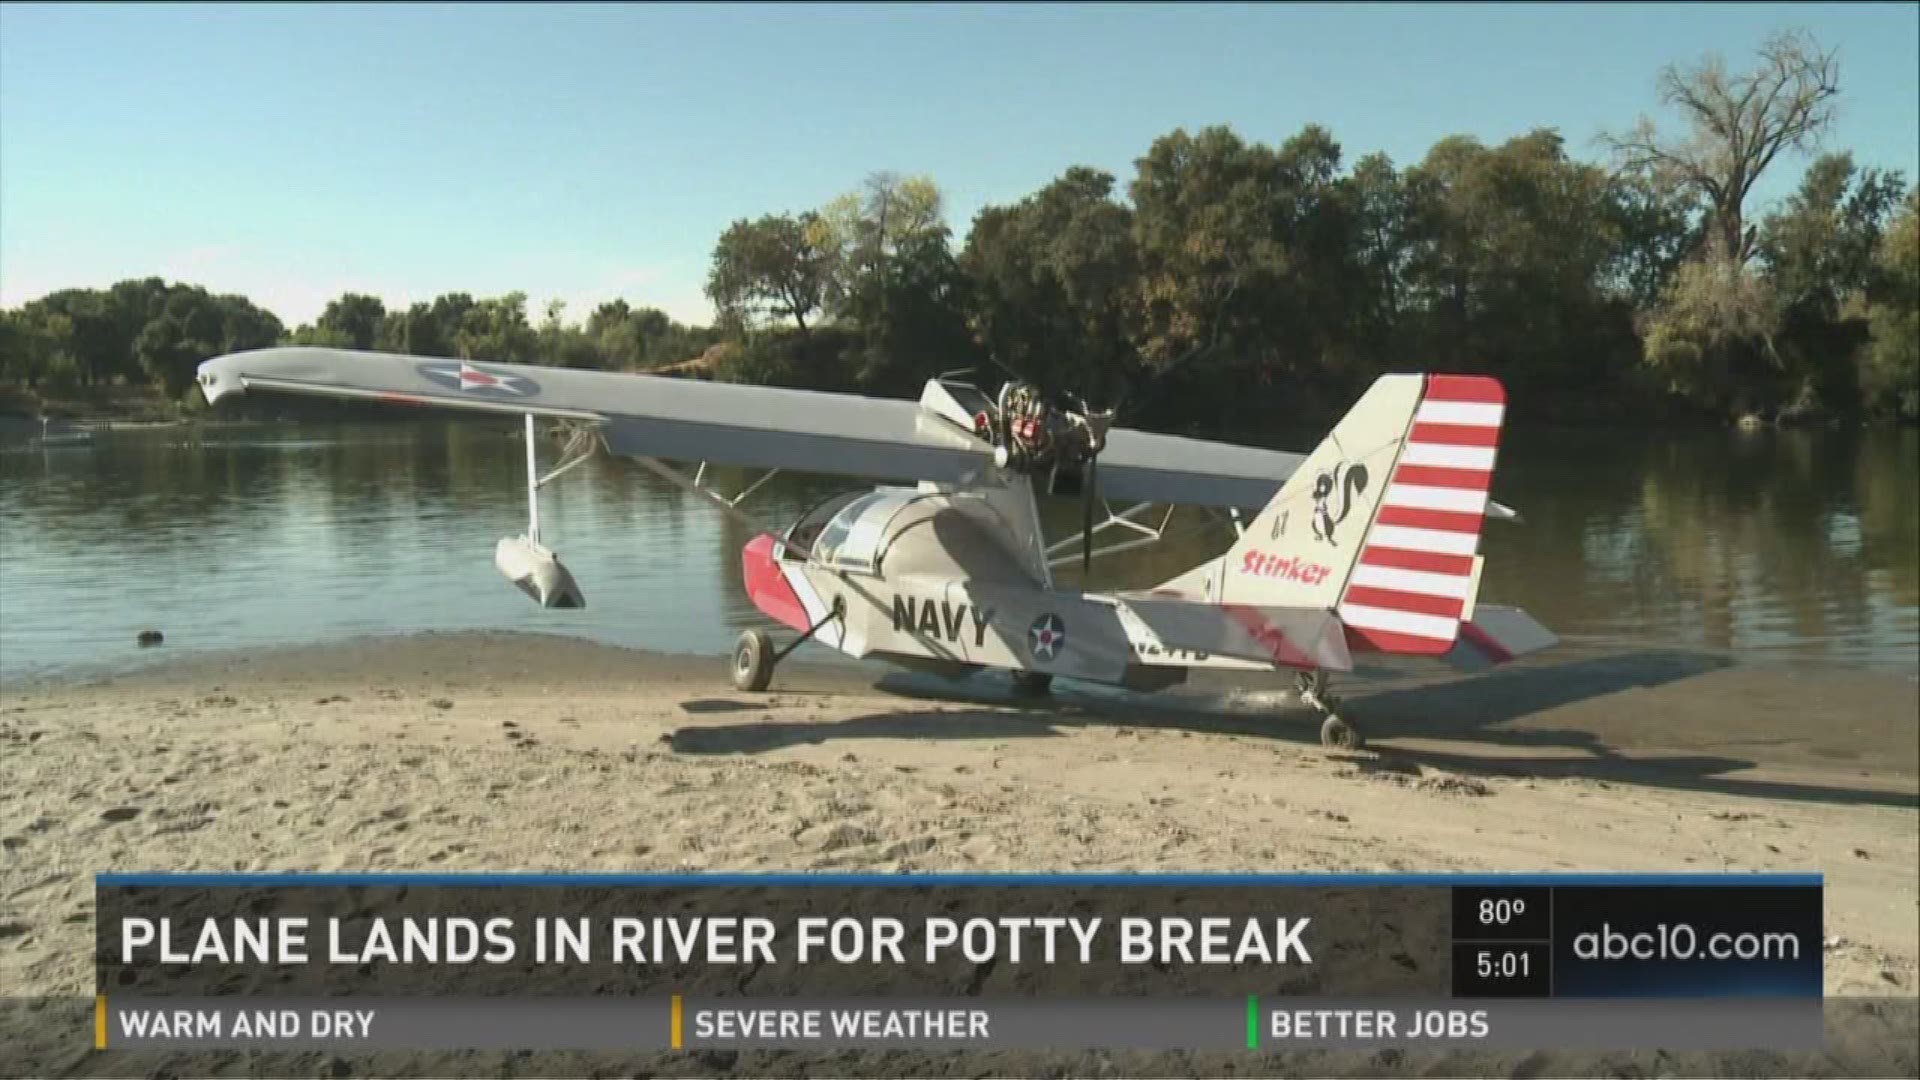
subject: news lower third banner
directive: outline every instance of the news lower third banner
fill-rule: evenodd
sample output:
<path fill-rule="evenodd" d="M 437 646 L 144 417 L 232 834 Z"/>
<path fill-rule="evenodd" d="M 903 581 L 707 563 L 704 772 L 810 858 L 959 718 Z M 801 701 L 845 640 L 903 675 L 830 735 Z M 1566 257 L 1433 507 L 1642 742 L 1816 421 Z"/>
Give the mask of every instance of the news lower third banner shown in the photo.
<path fill-rule="evenodd" d="M 1600 877 L 685 875 L 154 875 L 103 875 L 97 879 L 95 1047 L 119 1050 L 394 1050 L 1032 1049 L 1247 1050 L 1419 1047 L 1651 1049 L 1812 1049 L 1822 1044 L 1822 881 L 1815 875 Z"/>

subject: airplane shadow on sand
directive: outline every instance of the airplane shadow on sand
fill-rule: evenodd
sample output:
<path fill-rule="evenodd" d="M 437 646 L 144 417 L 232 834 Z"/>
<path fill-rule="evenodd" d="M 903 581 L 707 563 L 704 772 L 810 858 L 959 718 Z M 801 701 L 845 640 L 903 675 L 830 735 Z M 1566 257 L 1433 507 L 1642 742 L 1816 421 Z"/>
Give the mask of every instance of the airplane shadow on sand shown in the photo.
<path fill-rule="evenodd" d="M 766 712 L 782 703 L 800 705 L 800 700 L 789 701 L 785 699 L 803 699 L 831 696 L 821 691 L 803 691 L 787 690 L 768 694 L 766 700 L 744 700 L 721 698 L 708 698 L 690 699 L 680 703 L 679 708 L 686 713 L 698 715 L 740 712 Z"/>
<path fill-rule="evenodd" d="M 1365 768 L 1417 772 L 1423 767 L 1485 777 L 1578 778 L 1623 784 L 1801 801 L 1908 808 L 1920 807 L 1920 794 L 1900 791 L 1785 782 L 1728 775 L 1761 763 L 1723 753 L 1664 753 L 1659 757 L 1627 756 L 1621 750 L 1660 750 L 1659 746 L 1613 746 L 1598 728 L 1505 726 L 1550 710 L 1635 689 L 1648 689 L 1731 667 L 1727 657 L 1677 650 L 1643 650 L 1561 662 L 1518 665 L 1484 674 L 1408 685 L 1348 683 L 1343 709 L 1357 716 L 1368 736 L 1370 753 L 1352 757 Z M 1002 740 L 1057 737 L 1078 727 L 1126 727 L 1269 739 L 1318 747 L 1318 718 L 1292 702 L 1233 707 L 1220 695 L 1137 696 L 1061 683 L 1050 698 L 1020 698 L 996 675 L 950 680 L 893 671 L 876 681 L 875 688 L 905 697 L 948 703 L 949 708 L 876 713 L 839 720 L 774 720 L 676 729 L 669 738 L 673 751 L 691 754 L 761 753 L 789 747 L 859 739 Z M 703 698 L 682 705 L 688 713 L 770 712 L 769 703 Z M 1394 746 L 1392 739 L 1454 740 L 1491 747 L 1491 754 Z M 1794 741 L 1744 738 L 1748 745 Z"/>

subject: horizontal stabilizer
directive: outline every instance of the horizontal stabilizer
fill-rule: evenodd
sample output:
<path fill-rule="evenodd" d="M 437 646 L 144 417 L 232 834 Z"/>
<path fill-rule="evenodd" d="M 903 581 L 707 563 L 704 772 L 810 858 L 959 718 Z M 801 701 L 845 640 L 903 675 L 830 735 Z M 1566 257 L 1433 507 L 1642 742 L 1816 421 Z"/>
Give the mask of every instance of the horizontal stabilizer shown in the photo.
<path fill-rule="evenodd" d="M 1518 524 L 1525 520 L 1518 510 L 1504 505 L 1496 501 L 1489 499 L 1486 508 L 1486 517 L 1492 520 L 1510 522 Z"/>
<path fill-rule="evenodd" d="M 1345 633 L 1339 619 L 1330 611 L 1312 608 L 1243 604 L 1216 604 L 1172 598 L 1122 595 L 1118 600 L 1168 648 L 1266 662 L 1286 667 L 1348 671 L 1352 669 Z"/>
<path fill-rule="evenodd" d="M 1475 671 L 1553 646 L 1559 638 L 1520 608 L 1478 604 L 1471 620 L 1461 624 L 1459 635 L 1453 647 L 1444 657 L 1447 663 L 1462 670 Z"/>

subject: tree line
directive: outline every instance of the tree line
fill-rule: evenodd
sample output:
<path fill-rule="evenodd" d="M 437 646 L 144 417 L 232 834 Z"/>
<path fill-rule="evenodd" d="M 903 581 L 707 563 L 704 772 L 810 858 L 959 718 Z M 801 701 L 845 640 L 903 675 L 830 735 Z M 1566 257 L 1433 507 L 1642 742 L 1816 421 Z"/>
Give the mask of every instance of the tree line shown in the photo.
<path fill-rule="evenodd" d="M 1765 212 L 1751 205 L 1754 183 L 1788 157 L 1813 155 L 1838 97 L 1838 63 L 1804 32 L 1776 34 L 1741 72 L 1714 58 L 1662 71 L 1658 93 L 1681 121 L 1668 131 L 1648 121 L 1606 136 L 1604 161 L 1577 160 L 1556 130 L 1542 128 L 1494 146 L 1450 135 L 1409 165 L 1375 152 L 1350 163 L 1332 132 L 1313 124 L 1273 147 L 1217 126 L 1155 139 L 1124 184 L 1105 171 L 1076 166 L 1018 203 L 983 208 L 956 245 L 934 180 L 880 173 L 826 206 L 735 221 L 716 241 L 705 289 L 716 308 L 712 327 L 684 327 L 657 310 L 605 303 L 574 324 L 557 303 L 531 323 L 523 294 L 481 299 L 455 293 L 401 310 L 349 293 L 294 330 L 244 299 L 152 279 L 60 292 L 0 314 L 0 378 L 37 386 L 145 380 L 178 397 L 204 357 L 284 341 L 613 370 L 661 369 L 727 380 L 910 395 L 929 374 L 969 368 L 986 384 L 1010 373 L 1123 410 L 1122 423 L 1258 439 L 1279 420 L 1336 413 L 1367 381 L 1388 370 L 1446 370 L 1497 374 L 1530 416 L 1549 419 L 1920 417 L 1920 199 L 1899 173 L 1859 167 L 1844 150 L 1814 155 L 1796 191 Z"/>
<path fill-rule="evenodd" d="M 314 322 L 288 330 L 279 318 L 238 295 L 214 295 L 199 286 L 166 282 L 158 277 L 123 281 L 107 289 L 66 289 L 0 313 L 0 380 L 58 394 L 117 384 L 148 383 L 175 399 L 187 393 L 199 362 L 226 353 L 287 343 L 612 370 L 644 370 L 697 357 L 719 338 L 713 329 L 685 327 L 656 308 L 634 308 L 622 299 L 600 304 L 580 326 L 565 323 L 563 304 L 551 304 L 540 324 L 529 323 L 525 293 L 478 299 L 461 292 L 391 310 L 378 297 L 349 293 L 329 302 Z"/>

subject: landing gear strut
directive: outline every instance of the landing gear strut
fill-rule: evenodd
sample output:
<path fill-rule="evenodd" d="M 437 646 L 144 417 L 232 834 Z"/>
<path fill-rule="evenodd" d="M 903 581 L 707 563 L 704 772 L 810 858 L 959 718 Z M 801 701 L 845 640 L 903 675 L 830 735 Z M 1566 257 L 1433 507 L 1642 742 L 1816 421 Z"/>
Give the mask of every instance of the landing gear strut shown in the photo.
<path fill-rule="evenodd" d="M 1311 672 L 1301 672 L 1296 675 L 1296 689 L 1301 702 L 1324 717 L 1319 736 L 1324 747 L 1335 750 L 1356 750 L 1364 747 L 1364 739 L 1358 729 L 1338 714 L 1340 700 L 1329 692 L 1327 674 L 1319 669 Z"/>
<path fill-rule="evenodd" d="M 844 597 L 836 597 L 832 609 L 787 646 L 776 651 L 768 634 L 760 630 L 743 631 L 737 638 L 730 667 L 731 680 L 736 689 L 748 692 L 761 692 L 768 687 L 776 665 L 829 623 L 845 616 Z"/>

